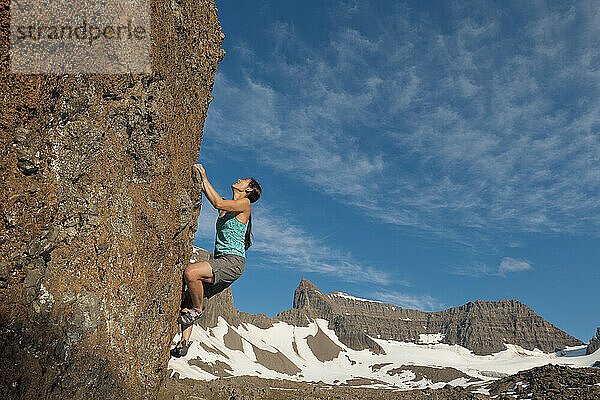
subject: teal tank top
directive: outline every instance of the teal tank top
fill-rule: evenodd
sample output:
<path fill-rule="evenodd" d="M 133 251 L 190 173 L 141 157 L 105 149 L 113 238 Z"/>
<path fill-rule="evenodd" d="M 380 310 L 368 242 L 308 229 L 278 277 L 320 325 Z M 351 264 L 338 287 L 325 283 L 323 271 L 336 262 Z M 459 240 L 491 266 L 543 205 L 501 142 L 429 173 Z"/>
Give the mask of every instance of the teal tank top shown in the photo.
<path fill-rule="evenodd" d="M 225 215 L 217 218 L 216 225 L 216 233 L 214 255 L 216 257 L 223 254 L 234 254 L 245 257 L 245 237 L 248 225 L 248 223 L 245 224 L 238 221 L 233 212 L 229 211 Z"/>

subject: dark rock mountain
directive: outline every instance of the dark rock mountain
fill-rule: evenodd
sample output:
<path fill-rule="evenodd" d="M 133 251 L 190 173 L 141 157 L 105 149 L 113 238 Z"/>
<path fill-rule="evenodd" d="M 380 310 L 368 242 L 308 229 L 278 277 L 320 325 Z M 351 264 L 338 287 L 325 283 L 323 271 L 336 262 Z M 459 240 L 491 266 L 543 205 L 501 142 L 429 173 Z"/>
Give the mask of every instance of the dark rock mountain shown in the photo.
<path fill-rule="evenodd" d="M 155 397 L 168 366 L 170 342 L 175 334 L 181 295 L 181 274 L 188 263 L 201 202 L 201 188 L 192 167 L 197 158 L 217 67 L 225 53 L 221 48 L 223 38 L 214 1 L 151 0 L 151 74 L 12 74 L 10 67 L 10 1 L 0 0 L 1 45 L 0 72 L 0 261 L 0 390 L 2 398 L 89 399 L 134 399 Z M 73 11 L 82 5 L 74 1 Z"/>
<path fill-rule="evenodd" d="M 600 328 L 597 328 L 596 336 L 592 338 L 591 338 L 590 342 L 587 347 L 587 353 L 588 355 L 594 353 L 599 349 L 600 349 Z"/>
<path fill-rule="evenodd" d="M 581 341 L 567 334 L 545 320 L 524 304 L 516 300 L 484 301 L 479 300 L 437 312 L 426 312 L 402 308 L 392 304 L 356 298 L 341 292 L 322 293 L 313 283 L 303 278 L 295 291 L 292 308 L 279 313 L 272 319 L 263 314 L 254 315 L 241 312 L 234 308 L 231 288 L 208 301 L 208 312 L 205 326 L 213 326 L 220 314 L 233 326 L 244 321 L 263 328 L 271 327 L 275 321 L 282 321 L 298 326 L 307 326 L 310 319 L 325 318 L 342 343 L 355 350 L 369 349 L 375 353 L 382 353 L 384 349 L 368 337 L 425 344 L 437 342 L 460 345 L 471 350 L 478 355 L 488 355 L 505 349 L 504 343 L 514 344 L 529 350 L 537 348 L 545 352 L 551 352 L 563 349 L 567 346 L 583 345 Z M 208 252 L 195 248 L 195 252 L 208 259 Z"/>
<path fill-rule="evenodd" d="M 517 300 L 484 301 L 479 300 L 438 312 L 426 312 L 398 307 L 393 304 L 357 299 L 340 292 L 322 293 L 317 287 L 304 278 L 296 290 L 294 297 L 293 309 L 301 310 L 311 318 L 323 318 L 330 321 L 330 329 L 334 330 L 342 342 L 354 349 L 370 348 L 374 352 L 382 351 L 368 336 L 389 340 L 406 341 L 418 343 L 423 341 L 423 335 L 431 335 L 442 334 L 441 343 L 462 345 L 479 355 L 488 355 L 505 349 L 504 343 L 514 344 L 530 350 L 537 348 L 545 352 L 552 352 L 569 346 L 582 345 L 581 341 L 569 335 L 546 321 L 525 305 Z"/>

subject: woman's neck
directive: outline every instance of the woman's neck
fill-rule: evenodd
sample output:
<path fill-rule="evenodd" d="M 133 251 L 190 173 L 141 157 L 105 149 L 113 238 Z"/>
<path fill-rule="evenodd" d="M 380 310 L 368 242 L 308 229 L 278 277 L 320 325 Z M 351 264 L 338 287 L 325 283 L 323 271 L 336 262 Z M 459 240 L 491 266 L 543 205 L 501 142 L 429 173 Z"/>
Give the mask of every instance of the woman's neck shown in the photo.
<path fill-rule="evenodd" d="M 233 194 L 233 198 L 231 199 L 236 200 L 246 197 L 240 192 L 234 192 Z"/>

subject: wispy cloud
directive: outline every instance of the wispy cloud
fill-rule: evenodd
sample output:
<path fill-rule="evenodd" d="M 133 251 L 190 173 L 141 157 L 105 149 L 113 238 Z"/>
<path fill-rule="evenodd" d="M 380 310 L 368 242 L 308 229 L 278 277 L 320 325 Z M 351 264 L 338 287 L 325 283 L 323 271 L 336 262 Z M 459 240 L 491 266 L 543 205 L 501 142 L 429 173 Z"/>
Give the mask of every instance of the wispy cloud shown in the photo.
<path fill-rule="evenodd" d="M 507 277 L 508 274 L 524 271 L 528 271 L 533 269 L 530 262 L 521 259 L 517 259 L 510 257 L 503 257 L 499 265 L 495 267 L 491 267 L 485 263 L 478 262 L 464 265 L 456 265 L 452 266 L 449 272 L 456 275 L 475 276 L 496 276 Z"/>
<path fill-rule="evenodd" d="M 586 1 L 574 7 L 551 11 L 532 5 L 515 33 L 500 16 L 507 10 L 481 5 L 476 11 L 482 16 L 476 21 L 469 17 L 474 13 L 453 4 L 456 19 L 445 31 L 411 22 L 409 10 L 386 11 L 385 15 L 374 14 L 378 8 L 359 1 L 351 4 L 353 11 L 341 10 L 335 15 L 345 23 L 318 47 L 309 46 L 288 23 L 276 23 L 267 29 L 264 43 L 271 51 L 259 58 L 250 44 L 233 48 L 229 54 L 238 58 L 246 75 L 236 82 L 220 70 L 215 78 L 214 97 L 206 123 L 206 149 L 222 157 L 231 157 L 222 145 L 226 141 L 280 172 L 291 173 L 310 188 L 330 195 L 332 200 L 362 211 L 364 215 L 399 227 L 414 227 L 424 237 L 435 236 L 467 246 L 475 253 L 481 247 L 512 246 L 499 240 L 508 232 L 531 232 L 600 234 L 600 93 L 598 61 L 592 39 L 599 33 L 599 10 Z M 565 45 L 574 39 L 581 45 L 576 48 Z M 371 26 L 369 32 L 358 27 Z"/>
<path fill-rule="evenodd" d="M 258 256 L 264 263 L 255 266 L 267 268 L 279 268 L 284 267 L 308 273 L 322 274 L 334 277 L 340 281 L 352 283 L 369 283 L 379 285 L 408 285 L 406 281 L 392 272 L 383 270 L 354 259 L 351 254 L 324 244 L 325 240 L 308 233 L 295 223 L 291 217 L 285 215 L 286 210 L 277 209 L 261 201 L 261 205 L 254 206 L 252 220 L 253 239 L 252 252 Z M 204 207 L 198 222 L 198 228 L 196 236 L 214 245 L 215 229 L 215 222 L 218 216 L 218 212 Z M 206 250 L 213 252 L 212 248 Z"/>
<path fill-rule="evenodd" d="M 498 273 L 502 275 L 513 272 L 524 271 L 532 269 L 531 265 L 527 262 L 522 260 L 515 259 L 510 257 L 506 257 L 502 259 L 502 260 L 498 269 Z"/>
<path fill-rule="evenodd" d="M 434 298 L 428 295 L 412 295 L 395 291 L 377 291 L 371 294 L 372 298 L 397 305 L 404 308 L 416 309 L 422 311 L 436 311 L 444 308 L 444 305 Z"/>

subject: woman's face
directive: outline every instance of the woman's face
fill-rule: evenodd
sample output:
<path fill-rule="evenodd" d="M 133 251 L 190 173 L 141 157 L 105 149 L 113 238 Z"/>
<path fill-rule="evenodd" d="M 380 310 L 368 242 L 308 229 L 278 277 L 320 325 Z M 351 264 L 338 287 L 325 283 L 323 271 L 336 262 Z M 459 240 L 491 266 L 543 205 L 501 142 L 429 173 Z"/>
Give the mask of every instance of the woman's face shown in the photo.
<path fill-rule="evenodd" d="M 251 180 L 250 178 L 244 179 L 239 178 L 232 186 L 233 187 L 237 188 L 238 190 L 243 191 L 247 188 L 248 188 Z"/>

